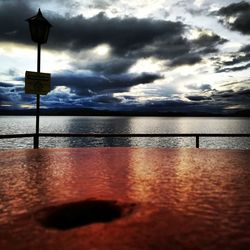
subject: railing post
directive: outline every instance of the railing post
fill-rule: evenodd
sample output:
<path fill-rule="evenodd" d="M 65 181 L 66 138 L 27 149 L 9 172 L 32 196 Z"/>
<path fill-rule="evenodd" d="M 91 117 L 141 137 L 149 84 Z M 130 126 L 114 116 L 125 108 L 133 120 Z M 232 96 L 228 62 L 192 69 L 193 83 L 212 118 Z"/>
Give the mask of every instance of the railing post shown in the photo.
<path fill-rule="evenodd" d="M 199 135 L 196 135 L 196 148 L 199 148 Z"/>

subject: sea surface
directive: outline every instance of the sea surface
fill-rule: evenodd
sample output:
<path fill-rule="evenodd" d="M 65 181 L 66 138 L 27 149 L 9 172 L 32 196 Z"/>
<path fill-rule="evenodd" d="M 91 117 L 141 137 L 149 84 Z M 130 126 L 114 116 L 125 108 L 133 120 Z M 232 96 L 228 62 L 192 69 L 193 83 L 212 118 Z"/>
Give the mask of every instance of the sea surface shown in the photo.
<path fill-rule="evenodd" d="M 156 133 L 213 133 L 217 133 L 228 134 L 233 133 L 246 134 L 250 134 L 249 118 L 202 117 L 139 117 L 89 116 L 85 117 L 69 116 L 40 116 L 40 132 L 43 133 Z M 45 138 L 40 138 L 40 147 L 51 147 L 55 148 L 76 147 L 122 146 L 133 147 L 186 147 L 190 148 L 195 147 L 195 138 L 125 138 L 58 138 L 49 137 Z M 0 134 L 10 134 L 31 133 L 35 133 L 35 117 L 31 116 L 0 116 Z M 200 148 L 217 148 L 240 149 L 250 149 L 250 137 L 200 137 Z M 33 147 L 33 138 L 16 138 L 14 139 L 4 139 L 0 140 L 0 149 L 29 148 Z"/>

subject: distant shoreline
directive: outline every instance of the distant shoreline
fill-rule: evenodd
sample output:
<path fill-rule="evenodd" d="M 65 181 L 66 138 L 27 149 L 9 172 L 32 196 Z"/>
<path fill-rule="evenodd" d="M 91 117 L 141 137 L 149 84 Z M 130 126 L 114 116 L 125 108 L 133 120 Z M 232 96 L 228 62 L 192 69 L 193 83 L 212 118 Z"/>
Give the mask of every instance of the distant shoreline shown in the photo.
<path fill-rule="evenodd" d="M 129 116 L 133 117 L 137 116 L 140 117 L 242 117 L 246 118 L 250 117 L 250 110 L 226 113 L 222 114 L 218 113 L 213 113 L 195 112 L 191 113 L 177 112 L 157 112 L 135 111 L 110 111 L 106 110 L 84 109 L 40 109 L 40 116 Z M 36 110 L 32 109 L 33 110 L 6 110 L 0 109 L 0 116 L 36 116 Z"/>

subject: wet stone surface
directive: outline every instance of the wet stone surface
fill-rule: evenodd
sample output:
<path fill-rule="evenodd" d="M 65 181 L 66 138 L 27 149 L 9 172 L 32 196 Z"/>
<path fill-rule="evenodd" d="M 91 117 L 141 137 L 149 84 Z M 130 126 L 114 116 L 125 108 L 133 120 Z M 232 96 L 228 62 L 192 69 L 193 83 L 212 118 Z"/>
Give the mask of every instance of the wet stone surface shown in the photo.
<path fill-rule="evenodd" d="M 53 250 L 58 249 L 62 250 L 99 249 L 103 250 L 160 249 L 189 249 L 230 250 L 249 249 L 250 243 L 250 197 L 249 193 L 250 181 L 250 150 L 216 150 L 194 149 L 138 148 L 84 148 L 0 151 L 0 250 Z"/>

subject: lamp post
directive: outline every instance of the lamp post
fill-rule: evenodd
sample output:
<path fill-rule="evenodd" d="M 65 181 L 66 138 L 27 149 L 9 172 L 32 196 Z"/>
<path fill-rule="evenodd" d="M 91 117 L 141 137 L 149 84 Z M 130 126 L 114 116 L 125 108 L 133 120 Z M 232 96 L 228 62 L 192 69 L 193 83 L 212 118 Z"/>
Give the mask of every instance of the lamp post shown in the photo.
<path fill-rule="evenodd" d="M 43 16 L 41 11 L 39 7 L 38 13 L 34 16 L 26 20 L 29 23 L 29 27 L 32 41 L 36 43 L 37 43 L 37 72 L 40 73 L 41 50 L 41 44 L 43 44 L 47 43 L 49 32 L 49 31 L 52 26 Z M 37 94 L 36 111 L 36 133 L 34 139 L 34 148 L 39 148 L 39 125 L 40 105 L 40 94 Z"/>

